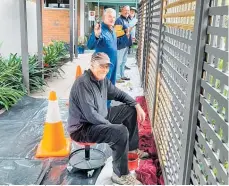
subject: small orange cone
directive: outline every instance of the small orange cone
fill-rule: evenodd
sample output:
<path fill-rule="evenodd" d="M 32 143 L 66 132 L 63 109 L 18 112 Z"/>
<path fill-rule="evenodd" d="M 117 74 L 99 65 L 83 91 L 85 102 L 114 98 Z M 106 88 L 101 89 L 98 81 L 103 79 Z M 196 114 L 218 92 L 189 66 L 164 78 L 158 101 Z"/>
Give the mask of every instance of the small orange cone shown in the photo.
<path fill-rule="evenodd" d="M 65 138 L 63 125 L 61 120 L 59 108 L 56 93 L 57 92 L 51 91 L 49 97 L 49 101 L 48 108 L 44 129 L 43 137 L 37 149 L 36 156 L 37 158 L 50 157 L 61 157 L 66 156 L 70 154 L 70 147 L 71 143 L 70 139 Z"/>
<path fill-rule="evenodd" d="M 75 78 L 76 79 L 80 76 L 82 75 L 82 71 L 80 65 L 77 65 L 76 71 Z M 66 106 L 69 106 L 69 102 L 68 103 L 67 101 Z"/>
<path fill-rule="evenodd" d="M 75 79 L 76 79 L 80 76 L 82 75 L 82 71 L 80 65 L 77 65 Z"/>

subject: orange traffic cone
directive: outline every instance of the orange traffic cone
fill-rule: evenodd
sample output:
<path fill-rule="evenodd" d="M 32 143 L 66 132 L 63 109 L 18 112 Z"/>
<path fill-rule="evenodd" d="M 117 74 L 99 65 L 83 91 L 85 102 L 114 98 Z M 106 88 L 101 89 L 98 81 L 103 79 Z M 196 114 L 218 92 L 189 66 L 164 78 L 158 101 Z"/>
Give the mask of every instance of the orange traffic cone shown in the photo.
<path fill-rule="evenodd" d="M 80 65 L 77 65 L 76 71 L 75 78 L 76 79 L 80 76 L 82 75 L 82 71 Z M 69 106 L 69 102 L 66 102 L 66 106 Z"/>
<path fill-rule="evenodd" d="M 49 101 L 48 108 L 44 129 L 43 137 L 37 149 L 36 156 L 37 158 L 48 157 L 61 157 L 66 156 L 70 154 L 70 147 L 71 143 L 70 139 L 65 138 L 64 133 L 64 129 L 62 124 L 56 93 L 57 92 L 51 91 L 49 97 Z"/>
<path fill-rule="evenodd" d="M 80 76 L 82 75 L 82 71 L 80 65 L 77 65 L 75 79 L 76 79 Z"/>

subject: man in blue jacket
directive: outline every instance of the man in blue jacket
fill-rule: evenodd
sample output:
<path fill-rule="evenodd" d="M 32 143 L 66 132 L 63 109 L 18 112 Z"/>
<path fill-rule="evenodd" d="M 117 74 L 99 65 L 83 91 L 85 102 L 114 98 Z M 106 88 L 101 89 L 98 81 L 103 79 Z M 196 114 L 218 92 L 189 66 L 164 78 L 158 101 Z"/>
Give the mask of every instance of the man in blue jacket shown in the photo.
<path fill-rule="evenodd" d="M 115 84 L 116 80 L 116 76 L 117 56 L 117 38 L 113 29 L 116 17 L 116 12 L 115 10 L 111 8 L 107 8 L 104 12 L 103 18 L 103 22 L 100 24 L 96 24 L 94 30 L 91 35 L 90 37 L 87 45 L 89 49 L 95 49 L 95 52 L 102 52 L 106 53 L 109 57 L 112 64 L 107 75 L 107 78 L 111 81 L 114 86 Z"/>
<path fill-rule="evenodd" d="M 125 67 L 125 65 L 127 61 L 127 56 L 129 47 L 132 45 L 132 39 L 130 34 L 131 30 L 131 26 L 130 28 L 129 23 L 130 7 L 127 5 L 123 7 L 121 11 L 121 16 L 116 20 L 115 25 L 115 29 L 117 37 L 117 47 L 118 51 L 117 54 L 118 58 L 117 67 L 117 82 L 120 83 L 124 82 L 124 80 L 130 80 L 129 78 L 125 77 L 124 73 Z"/>

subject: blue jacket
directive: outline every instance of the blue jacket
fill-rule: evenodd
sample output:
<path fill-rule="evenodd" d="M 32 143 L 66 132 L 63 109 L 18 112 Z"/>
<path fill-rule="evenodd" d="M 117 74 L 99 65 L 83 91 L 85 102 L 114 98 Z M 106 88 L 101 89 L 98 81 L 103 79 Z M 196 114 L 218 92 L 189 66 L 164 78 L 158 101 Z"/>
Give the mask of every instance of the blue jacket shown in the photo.
<path fill-rule="evenodd" d="M 117 38 L 117 46 L 118 50 L 128 47 L 132 45 L 132 39 L 130 35 L 129 40 L 126 34 L 125 35 Z M 125 18 L 125 17 L 121 15 L 119 18 L 118 17 L 115 23 L 115 25 L 122 25 L 122 29 L 124 30 L 128 28 L 129 26 L 129 18 Z"/>
<path fill-rule="evenodd" d="M 94 30 L 92 33 L 88 41 L 87 46 L 90 49 L 95 49 L 96 52 L 102 52 L 106 53 L 109 57 L 112 64 L 109 71 L 107 75 L 107 77 L 115 86 L 116 79 L 116 75 L 117 57 L 117 38 L 114 31 L 109 29 L 109 28 L 106 24 L 102 23 L 101 24 L 101 34 L 99 38 L 96 38 L 95 35 Z"/>

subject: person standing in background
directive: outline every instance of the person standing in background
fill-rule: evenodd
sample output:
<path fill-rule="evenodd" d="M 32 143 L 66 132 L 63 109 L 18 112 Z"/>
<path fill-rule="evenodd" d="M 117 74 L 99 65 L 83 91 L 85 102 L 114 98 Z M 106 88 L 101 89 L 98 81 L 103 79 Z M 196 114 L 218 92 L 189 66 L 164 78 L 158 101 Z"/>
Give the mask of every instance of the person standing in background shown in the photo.
<path fill-rule="evenodd" d="M 129 22 L 129 26 L 133 28 L 132 29 L 130 33 L 132 40 L 133 44 L 134 43 L 136 39 L 135 34 L 136 36 L 136 26 L 138 21 L 136 17 L 137 9 L 135 7 L 131 7 L 130 9 L 130 13 L 129 18 L 130 19 Z M 130 53 L 131 47 L 130 45 L 128 52 L 129 55 Z M 128 69 L 130 68 L 126 67 L 124 68 Z"/>
<path fill-rule="evenodd" d="M 116 16 L 116 12 L 114 9 L 110 8 L 106 8 L 104 11 L 103 16 L 103 21 L 101 24 L 99 23 L 96 24 L 92 33 L 88 41 L 87 46 L 90 50 L 95 49 L 95 52 L 102 52 L 106 53 L 109 57 L 112 64 L 109 69 L 109 73 L 105 76 L 110 80 L 113 85 L 115 85 L 116 81 L 117 58 L 117 38 L 114 31 L 114 27 Z M 107 102 L 107 106 L 109 109 L 111 102 L 112 101 L 108 100 Z"/>
<path fill-rule="evenodd" d="M 113 29 L 115 22 L 116 16 L 116 12 L 114 9 L 110 8 L 106 8 L 104 11 L 103 17 L 103 21 L 101 24 L 99 23 L 96 24 L 92 33 L 88 41 L 87 46 L 90 50 L 95 49 L 95 52 L 102 52 L 106 53 L 109 57 L 112 64 L 107 75 L 107 78 L 111 81 L 114 86 L 116 81 L 116 76 L 117 56 L 117 38 Z"/>
<path fill-rule="evenodd" d="M 117 64 L 117 75 L 116 73 L 117 79 L 116 83 L 121 83 L 125 81 L 126 80 L 130 80 L 129 78 L 124 76 L 125 65 L 127 61 L 127 55 L 129 46 L 133 45 L 132 44 L 132 41 L 130 33 L 131 29 L 129 26 L 129 21 L 130 7 L 127 5 L 123 7 L 121 11 L 121 15 L 115 22 L 115 30 L 117 37 L 117 50 L 118 48 L 117 55 L 117 59 L 118 57 Z"/>

